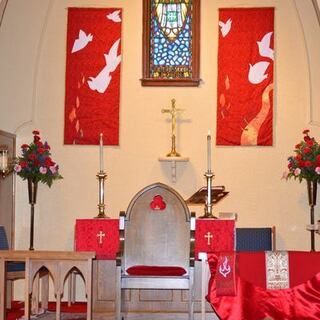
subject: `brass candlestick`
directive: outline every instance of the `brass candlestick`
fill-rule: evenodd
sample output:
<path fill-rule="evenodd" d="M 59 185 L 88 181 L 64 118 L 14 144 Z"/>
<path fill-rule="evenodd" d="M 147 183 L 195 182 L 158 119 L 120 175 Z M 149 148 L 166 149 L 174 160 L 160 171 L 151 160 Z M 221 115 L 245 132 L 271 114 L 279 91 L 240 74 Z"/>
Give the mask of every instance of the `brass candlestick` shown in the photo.
<path fill-rule="evenodd" d="M 98 210 L 99 212 L 96 218 L 108 218 L 105 214 L 104 194 L 104 182 L 107 176 L 107 174 L 103 171 L 101 171 L 97 173 L 96 177 L 98 178 L 99 182 L 99 199 Z"/>
<path fill-rule="evenodd" d="M 212 198 L 212 181 L 214 176 L 213 172 L 210 171 L 212 170 L 208 170 L 204 175 L 206 177 L 207 183 L 207 197 L 205 206 L 204 211 L 204 215 L 199 218 L 212 218 L 216 219 L 218 218 L 214 216 L 212 212 L 213 205 Z"/>

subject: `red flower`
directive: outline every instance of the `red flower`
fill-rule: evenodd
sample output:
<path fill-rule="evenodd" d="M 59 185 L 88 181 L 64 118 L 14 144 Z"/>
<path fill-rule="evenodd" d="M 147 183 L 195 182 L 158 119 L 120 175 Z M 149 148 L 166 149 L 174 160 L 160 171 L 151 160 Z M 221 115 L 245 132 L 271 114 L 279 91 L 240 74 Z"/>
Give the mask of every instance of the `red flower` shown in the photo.
<path fill-rule="evenodd" d="M 38 130 L 33 130 L 33 141 L 29 144 L 22 144 L 21 156 L 17 157 L 14 162 L 15 164 L 14 169 L 17 174 L 24 179 L 31 178 L 35 181 L 41 182 L 51 187 L 53 181 L 58 179 L 62 179 L 62 177 L 59 173 L 59 168 L 51 158 L 50 147 L 46 141 L 43 143 L 41 140 L 40 134 Z M 51 166 L 52 170 L 48 170 Z"/>
<path fill-rule="evenodd" d="M 51 159 L 50 157 L 49 157 L 45 159 L 45 166 L 49 167 L 50 166 L 54 165 L 54 163 Z"/>
<path fill-rule="evenodd" d="M 304 147 L 303 153 L 308 154 L 311 152 L 311 148 L 307 147 L 305 149 Z"/>
<path fill-rule="evenodd" d="M 28 158 L 31 160 L 35 160 L 36 159 L 36 155 L 32 153 L 31 153 Z"/>
<path fill-rule="evenodd" d="M 301 154 L 297 154 L 295 158 L 297 160 L 301 160 L 302 159 L 302 155 Z"/>
<path fill-rule="evenodd" d="M 291 162 L 288 164 L 288 168 L 291 169 L 293 165 Z"/>
<path fill-rule="evenodd" d="M 305 129 L 304 131 L 303 129 L 303 134 L 307 134 L 311 131 L 309 129 Z"/>
<path fill-rule="evenodd" d="M 306 167 L 311 167 L 312 166 L 312 162 L 310 161 L 305 161 L 305 163 L 304 163 Z"/>
<path fill-rule="evenodd" d="M 317 155 L 316 158 L 317 162 L 320 162 L 320 155 Z"/>
<path fill-rule="evenodd" d="M 312 139 L 308 139 L 306 142 L 308 146 L 313 146 L 314 145 L 314 141 Z"/>
<path fill-rule="evenodd" d="M 308 135 L 304 137 L 304 141 L 307 142 L 310 140 L 311 140 L 311 139 Z"/>
<path fill-rule="evenodd" d="M 299 149 L 301 146 L 301 144 L 297 144 L 296 146 L 295 144 L 295 149 Z"/>
<path fill-rule="evenodd" d="M 305 167 L 305 161 L 301 161 L 303 160 L 299 161 L 298 166 L 299 164 L 300 169 L 301 168 Z"/>
<path fill-rule="evenodd" d="M 27 162 L 26 161 L 22 161 L 21 160 L 20 165 L 22 168 L 26 168 L 27 166 Z"/>

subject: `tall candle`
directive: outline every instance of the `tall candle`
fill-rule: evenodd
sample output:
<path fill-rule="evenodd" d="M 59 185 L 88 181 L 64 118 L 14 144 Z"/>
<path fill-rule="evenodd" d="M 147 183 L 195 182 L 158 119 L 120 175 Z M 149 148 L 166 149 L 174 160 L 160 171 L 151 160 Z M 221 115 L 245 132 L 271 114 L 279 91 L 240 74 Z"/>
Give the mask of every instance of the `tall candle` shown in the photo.
<path fill-rule="evenodd" d="M 103 163 L 103 135 L 104 134 L 100 133 L 100 142 L 99 146 L 100 156 L 100 172 L 103 172 L 104 168 Z"/>
<path fill-rule="evenodd" d="M 208 172 L 211 172 L 211 135 L 210 131 L 208 131 L 207 140 L 207 168 Z"/>
<path fill-rule="evenodd" d="M 0 163 L 0 171 L 4 171 L 4 160 L 5 154 L 4 156 L 4 151 L 1 151 L 0 154 L 1 159 L 0 160 L 1 160 Z"/>
<path fill-rule="evenodd" d="M 4 171 L 7 170 L 8 162 L 8 152 L 7 150 L 3 150 L 1 153 L 1 160 L 0 167 L 0 171 Z"/>

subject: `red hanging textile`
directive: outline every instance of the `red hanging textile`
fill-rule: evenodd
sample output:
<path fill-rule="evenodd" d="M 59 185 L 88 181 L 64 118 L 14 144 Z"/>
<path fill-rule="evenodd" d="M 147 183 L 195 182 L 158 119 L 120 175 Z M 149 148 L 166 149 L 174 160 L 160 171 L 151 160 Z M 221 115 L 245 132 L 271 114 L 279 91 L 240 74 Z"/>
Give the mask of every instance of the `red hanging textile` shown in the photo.
<path fill-rule="evenodd" d="M 82 144 L 93 145 L 99 143 L 99 134 L 103 133 L 104 145 L 119 145 L 119 110 L 120 88 L 121 36 L 121 9 L 110 8 L 106 9 L 94 8 L 68 8 L 66 68 L 65 118 L 64 139 L 64 144 Z"/>
<path fill-rule="evenodd" d="M 217 124 L 216 145 L 257 145 L 270 146 L 273 142 L 273 76 L 274 54 L 274 8 L 233 8 L 219 10 L 219 34 L 218 57 L 218 83 L 217 106 Z"/>

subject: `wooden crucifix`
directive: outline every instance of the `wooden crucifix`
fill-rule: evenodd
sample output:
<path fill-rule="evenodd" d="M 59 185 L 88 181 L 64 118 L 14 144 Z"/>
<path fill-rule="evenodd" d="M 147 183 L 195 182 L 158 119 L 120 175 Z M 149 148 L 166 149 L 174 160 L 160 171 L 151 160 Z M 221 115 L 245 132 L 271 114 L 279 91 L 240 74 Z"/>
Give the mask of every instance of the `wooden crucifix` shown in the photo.
<path fill-rule="evenodd" d="M 171 101 L 171 105 L 172 104 L 170 109 L 162 109 L 161 112 L 164 113 L 169 113 L 171 116 L 171 139 L 172 141 L 171 150 L 167 155 L 167 157 L 180 157 L 180 155 L 176 150 L 176 122 L 178 115 L 185 109 L 177 109 L 175 106 L 176 99 L 172 99 Z"/>

